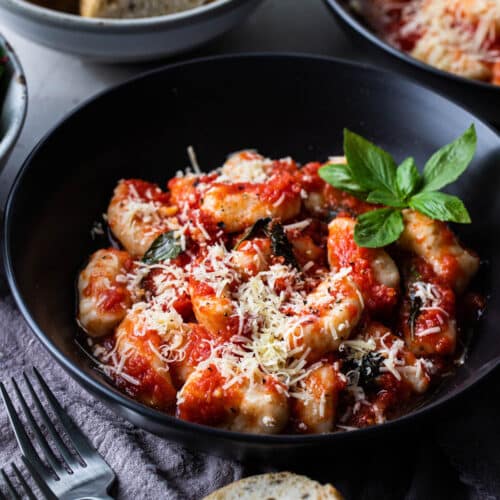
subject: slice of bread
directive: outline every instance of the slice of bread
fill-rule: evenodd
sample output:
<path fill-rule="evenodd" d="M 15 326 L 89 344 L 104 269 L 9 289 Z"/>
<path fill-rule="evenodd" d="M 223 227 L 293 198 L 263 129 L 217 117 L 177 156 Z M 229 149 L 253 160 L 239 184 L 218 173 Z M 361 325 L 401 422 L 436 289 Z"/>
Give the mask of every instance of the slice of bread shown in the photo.
<path fill-rule="evenodd" d="M 85 17 L 102 18 L 135 18 L 150 17 L 170 14 L 194 8 L 210 2 L 212 0 L 80 0 L 80 14 Z"/>
<path fill-rule="evenodd" d="M 305 499 L 310 500 L 343 500 L 342 496 L 331 484 L 323 485 L 304 476 L 286 472 L 280 472 L 251 476 L 233 483 L 210 494 L 203 500 L 301 500 Z"/>

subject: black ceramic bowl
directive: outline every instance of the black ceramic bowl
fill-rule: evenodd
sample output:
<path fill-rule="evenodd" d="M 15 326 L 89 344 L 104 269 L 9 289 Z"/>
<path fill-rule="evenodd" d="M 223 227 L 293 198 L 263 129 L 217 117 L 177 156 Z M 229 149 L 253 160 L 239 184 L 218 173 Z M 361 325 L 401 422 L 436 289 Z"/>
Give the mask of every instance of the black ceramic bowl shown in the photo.
<path fill-rule="evenodd" d="M 349 8 L 347 0 L 323 0 L 331 10 L 348 36 L 363 49 L 365 60 L 373 58 L 384 62 L 385 66 L 414 78 L 419 82 L 430 86 L 434 89 L 457 101 L 485 119 L 491 122 L 498 128 L 500 127 L 500 87 L 491 84 L 462 77 L 443 71 L 416 59 L 392 46 L 381 38 L 358 16 Z"/>
<path fill-rule="evenodd" d="M 228 152 L 250 147 L 274 158 L 290 155 L 303 162 L 341 152 L 342 128 L 347 127 L 381 144 L 400 159 L 411 154 L 421 166 L 430 153 L 459 135 L 473 122 L 479 138 L 477 155 L 466 176 L 455 187 L 470 209 L 475 224 L 460 229 L 461 236 L 491 262 L 488 273 L 491 289 L 500 289 L 500 272 L 497 266 L 500 243 L 496 235 L 500 206 L 495 193 L 500 183 L 500 139 L 489 127 L 455 104 L 411 82 L 380 71 L 327 58 L 286 55 L 251 55 L 207 59 L 170 66 L 129 82 L 95 98 L 67 117 L 37 146 L 23 166 L 10 193 L 5 215 L 5 238 L 3 250 L 9 283 L 18 305 L 35 334 L 57 361 L 83 386 L 130 421 L 153 432 L 195 447 L 239 457 L 262 456 L 271 461 L 304 457 L 307 452 L 331 451 L 338 454 L 339 446 L 370 442 L 375 435 L 384 435 L 441 406 L 491 371 L 500 357 L 498 337 L 499 294 L 491 296 L 488 313 L 477 333 L 466 364 L 419 409 L 385 425 L 346 433 L 305 436 L 260 436 L 219 430 L 175 419 L 134 401 L 111 386 L 91 366 L 74 341 L 79 331 L 75 319 L 75 278 L 82 263 L 97 245 L 90 237 L 91 226 L 105 210 L 115 184 L 119 178 L 138 177 L 162 183 L 187 163 L 186 146 L 194 145 L 200 164 L 208 169 L 221 164 Z"/>

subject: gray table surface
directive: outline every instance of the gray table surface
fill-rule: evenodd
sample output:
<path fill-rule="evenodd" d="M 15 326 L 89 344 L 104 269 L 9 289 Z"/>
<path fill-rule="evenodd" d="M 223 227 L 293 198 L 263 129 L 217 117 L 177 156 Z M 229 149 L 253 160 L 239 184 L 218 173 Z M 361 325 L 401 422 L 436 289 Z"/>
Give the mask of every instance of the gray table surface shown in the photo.
<path fill-rule="evenodd" d="M 11 184 L 22 162 L 39 139 L 70 110 L 96 93 L 149 69 L 167 64 L 172 60 L 136 65 L 105 65 L 86 62 L 74 57 L 45 48 L 20 37 L 0 20 L 0 30 L 16 49 L 26 72 L 29 94 L 29 108 L 24 130 L 8 164 L 0 177 L 0 207 L 4 204 Z M 321 0 L 265 0 L 253 15 L 232 31 L 202 48 L 181 56 L 187 58 L 217 54 L 256 51 L 285 51 L 306 52 L 360 60 L 362 56 L 346 38 Z"/>

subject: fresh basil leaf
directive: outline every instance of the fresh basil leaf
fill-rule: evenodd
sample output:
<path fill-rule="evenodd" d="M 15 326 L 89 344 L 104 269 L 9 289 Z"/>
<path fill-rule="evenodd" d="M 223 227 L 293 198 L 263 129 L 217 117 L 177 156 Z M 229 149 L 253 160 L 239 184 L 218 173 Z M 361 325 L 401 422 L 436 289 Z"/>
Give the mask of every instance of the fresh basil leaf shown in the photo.
<path fill-rule="evenodd" d="M 259 219 L 245 231 L 234 247 L 235 251 L 244 241 L 254 238 L 258 233 L 266 228 L 272 219 L 268 217 L 266 218 Z"/>
<path fill-rule="evenodd" d="M 456 180 L 465 170 L 470 163 L 474 155 L 476 147 L 477 139 L 475 128 L 473 123 L 463 135 L 451 143 L 441 148 L 433 154 L 426 164 L 423 171 L 424 183 L 422 191 L 429 192 L 436 191 Z"/>
<path fill-rule="evenodd" d="M 399 197 L 395 197 L 394 195 L 385 191 L 377 191 L 377 190 L 369 193 L 366 199 L 367 202 L 381 204 L 393 207 L 400 208 L 404 208 L 407 206 L 407 202 L 401 201 Z"/>
<path fill-rule="evenodd" d="M 272 251 L 276 256 L 280 256 L 284 257 L 286 263 L 291 265 L 297 269 L 299 269 L 298 263 L 293 252 L 292 246 L 285 233 L 283 226 L 279 222 L 275 222 L 268 226 L 267 231 L 271 240 Z"/>
<path fill-rule="evenodd" d="M 396 180 L 399 193 L 402 199 L 405 199 L 415 193 L 418 188 L 421 181 L 421 177 L 416 166 L 414 159 L 410 157 L 404 160 L 399 166 L 396 173 Z"/>
<path fill-rule="evenodd" d="M 470 216 L 462 201 L 458 197 L 439 192 L 422 192 L 414 196 L 410 199 L 409 206 L 429 217 L 437 220 L 461 223 L 471 223 Z"/>
<path fill-rule="evenodd" d="M 412 340 L 414 338 L 415 330 L 415 325 L 417 318 L 421 311 L 423 305 L 421 297 L 416 297 L 414 293 L 410 293 L 409 297 L 410 301 L 410 311 L 408 319 L 408 325 L 410 329 L 410 336 Z"/>
<path fill-rule="evenodd" d="M 318 174 L 324 181 L 338 189 L 342 190 L 359 198 L 364 200 L 366 197 L 366 190 L 353 179 L 351 171 L 347 165 L 336 164 L 334 165 L 329 164 L 322 167 L 318 170 Z"/>
<path fill-rule="evenodd" d="M 384 208 L 367 212 L 358 217 L 354 230 L 354 239 L 357 244 L 362 247 L 374 248 L 385 246 L 397 240 L 404 229 L 404 225 L 402 215 L 400 211 L 392 208 Z"/>
<path fill-rule="evenodd" d="M 396 164 L 391 155 L 364 138 L 344 128 L 344 150 L 353 180 L 367 191 L 379 190 L 380 191 L 386 191 L 397 196 L 396 177 Z"/>
<path fill-rule="evenodd" d="M 158 236 L 144 255 L 141 261 L 149 265 L 158 263 L 165 260 L 175 258 L 182 252 L 182 248 L 175 231 L 168 231 Z"/>
<path fill-rule="evenodd" d="M 380 373 L 380 369 L 382 366 L 385 359 L 381 353 L 371 351 L 367 353 L 359 355 L 360 353 L 347 350 L 347 356 L 342 365 L 342 371 L 345 375 L 357 377 L 356 378 L 357 385 L 368 389 L 372 384 L 374 380 Z"/>

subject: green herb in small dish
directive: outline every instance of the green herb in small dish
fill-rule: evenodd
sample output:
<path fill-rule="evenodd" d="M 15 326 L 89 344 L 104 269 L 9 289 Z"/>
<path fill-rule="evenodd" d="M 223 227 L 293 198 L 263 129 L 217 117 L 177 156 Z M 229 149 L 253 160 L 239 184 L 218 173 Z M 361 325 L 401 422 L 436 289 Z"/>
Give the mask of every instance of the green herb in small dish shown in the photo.
<path fill-rule="evenodd" d="M 0 49 L 0 79 L 2 78 L 5 71 L 5 67 L 8 60 L 7 56 L 3 48 L 1 46 Z"/>
<path fill-rule="evenodd" d="M 462 136 L 435 152 L 425 164 L 422 175 L 418 170 L 413 158 L 409 157 L 398 166 L 390 154 L 362 137 L 346 129 L 344 131 L 344 153 L 347 161 L 347 165 L 326 165 L 319 170 L 320 177 L 333 186 L 369 203 L 386 205 L 385 207 L 364 213 L 358 217 L 354 233 L 355 241 L 359 246 L 373 248 L 385 246 L 397 240 L 404 229 L 403 219 L 401 211 L 406 208 L 411 208 L 431 218 L 448 222 L 471 223 L 470 216 L 462 201 L 457 197 L 438 191 L 458 179 L 470 163 L 475 153 L 477 139 L 474 125 L 471 125 Z"/>

